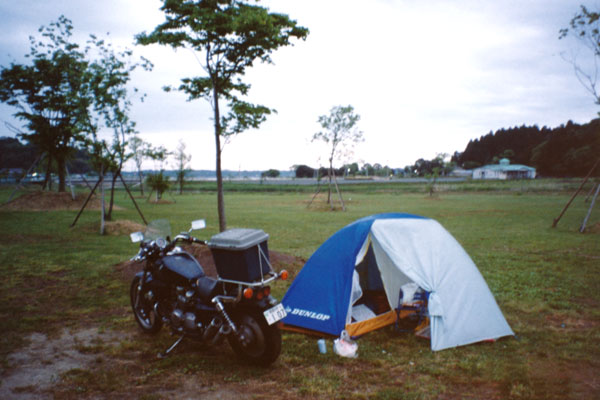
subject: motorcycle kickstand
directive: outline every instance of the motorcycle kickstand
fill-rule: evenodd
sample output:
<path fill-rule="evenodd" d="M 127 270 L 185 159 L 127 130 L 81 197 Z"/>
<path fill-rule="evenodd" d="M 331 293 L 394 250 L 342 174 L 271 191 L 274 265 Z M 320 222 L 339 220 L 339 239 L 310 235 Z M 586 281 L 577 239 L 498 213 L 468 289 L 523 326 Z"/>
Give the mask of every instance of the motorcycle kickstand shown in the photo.
<path fill-rule="evenodd" d="M 160 352 L 156 355 L 159 359 L 163 359 L 167 357 L 171 351 L 175 349 L 180 343 L 183 339 L 185 335 L 181 335 L 165 352 Z"/>

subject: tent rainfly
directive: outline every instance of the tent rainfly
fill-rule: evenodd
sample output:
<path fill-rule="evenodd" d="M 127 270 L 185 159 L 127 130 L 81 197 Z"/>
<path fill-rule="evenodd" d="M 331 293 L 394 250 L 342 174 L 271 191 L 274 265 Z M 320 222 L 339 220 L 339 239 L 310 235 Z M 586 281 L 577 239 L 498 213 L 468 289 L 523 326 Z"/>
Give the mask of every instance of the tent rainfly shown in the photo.
<path fill-rule="evenodd" d="M 514 334 L 504 317 L 485 281 L 472 260 L 456 240 L 435 220 L 415 215 L 391 213 L 365 217 L 341 229 L 322 244 L 310 258 L 293 282 L 282 300 L 288 314 L 283 321 L 286 326 L 339 336 L 344 329 L 352 336 L 357 336 L 396 322 L 401 293 L 411 284 L 429 293 L 428 310 L 430 325 L 431 349 L 435 351 L 497 338 Z"/>

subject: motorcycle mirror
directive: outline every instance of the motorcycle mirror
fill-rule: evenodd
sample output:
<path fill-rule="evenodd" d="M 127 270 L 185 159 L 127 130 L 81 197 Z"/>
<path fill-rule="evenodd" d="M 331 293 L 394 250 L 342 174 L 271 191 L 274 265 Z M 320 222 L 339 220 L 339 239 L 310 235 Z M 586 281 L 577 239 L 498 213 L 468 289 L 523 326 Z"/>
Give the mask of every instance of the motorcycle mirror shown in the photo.
<path fill-rule="evenodd" d="M 200 219 L 202 220 L 196 220 L 191 222 L 192 227 L 191 227 L 190 231 L 195 230 L 200 230 L 205 228 L 206 227 L 206 223 L 204 219 Z"/>
<path fill-rule="evenodd" d="M 141 232 L 133 232 L 135 233 L 131 233 L 130 236 L 132 242 L 135 243 L 143 241 L 144 237 L 143 233 Z"/>

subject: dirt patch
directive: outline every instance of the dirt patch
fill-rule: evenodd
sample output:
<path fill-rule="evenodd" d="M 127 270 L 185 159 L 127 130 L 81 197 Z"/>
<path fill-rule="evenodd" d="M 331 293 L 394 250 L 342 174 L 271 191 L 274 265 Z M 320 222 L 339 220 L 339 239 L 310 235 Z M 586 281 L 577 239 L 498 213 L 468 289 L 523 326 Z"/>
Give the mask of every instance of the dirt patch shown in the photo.
<path fill-rule="evenodd" d="M 294 279 L 295 271 L 299 271 L 306 261 L 302 258 L 274 251 L 269 251 L 269 258 L 273 268 L 277 271 L 284 269 L 290 272 L 290 279 Z M 209 248 L 205 246 L 189 245 L 185 245 L 181 247 L 194 256 L 203 268 L 206 275 L 212 277 L 217 277 L 217 273 L 213 257 Z M 129 260 L 114 266 L 115 270 L 121 273 L 126 280 L 132 279 L 135 274 L 143 269 L 143 264 Z"/>
<path fill-rule="evenodd" d="M 128 220 L 119 220 L 115 221 L 105 221 L 105 235 L 122 236 L 128 236 L 134 232 L 145 231 L 146 227 L 145 225 Z M 94 233 L 98 233 L 100 230 L 100 222 L 95 222 L 93 223 L 84 224 L 80 227 L 76 225 L 75 229 L 79 229 L 85 232 Z"/>
<path fill-rule="evenodd" d="M 586 233 L 591 233 L 600 234 L 600 222 L 596 223 L 596 224 L 586 227 L 585 232 Z"/>
<path fill-rule="evenodd" d="M 123 334 L 115 332 L 101 332 L 96 328 L 89 328 L 73 332 L 64 329 L 57 338 L 50 338 L 42 333 L 34 333 L 27 338 L 29 345 L 9 355 L 7 372 L 2 377 L 0 385 L 0 399 L 27 400 L 50 399 L 54 397 L 47 391 L 60 380 L 61 374 L 77 368 L 86 368 L 93 364 L 99 357 L 96 352 L 87 350 L 100 347 L 104 348 L 116 345 L 123 339 Z"/>
<path fill-rule="evenodd" d="M 551 314 L 546 317 L 546 326 L 553 330 L 559 331 L 570 332 L 582 332 L 594 330 L 597 327 L 598 323 L 590 319 L 574 317 L 570 315 L 556 314 Z"/>
<path fill-rule="evenodd" d="M 149 198 L 148 203 L 155 204 L 174 204 L 175 202 L 176 201 L 172 201 L 163 199 L 155 200 L 157 199 L 150 199 Z"/>
<path fill-rule="evenodd" d="M 11 211 L 42 211 L 65 210 L 80 210 L 87 198 L 87 195 L 77 194 L 74 200 L 70 192 L 61 192 L 38 191 L 27 193 L 0 206 L 0 209 Z M 87 204 L 86 209 L 100 210 L 101 206 L 101 200 L 94 195 Z M 123 210 L 114 204 L 113 209 L 118 210 Z"/>

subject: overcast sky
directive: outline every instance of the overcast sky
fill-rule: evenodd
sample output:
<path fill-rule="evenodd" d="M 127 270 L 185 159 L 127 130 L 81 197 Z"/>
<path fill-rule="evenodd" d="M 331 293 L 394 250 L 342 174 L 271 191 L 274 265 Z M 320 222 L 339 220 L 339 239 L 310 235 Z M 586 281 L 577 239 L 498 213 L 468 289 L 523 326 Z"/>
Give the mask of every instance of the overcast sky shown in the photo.
<path fill-rule="evenodd" d="M 293 164 L 307 164 L 314 167 L 327 164 L 326 148 L 311 141 L 312 135 L 321 129 L 316 120 L 336 105 L 352 105 L 361 118 L 359 125 L 365 139 L 349 161 L 403 167 L 420 158 L 433 158 L 438 154 L 464 150 L 469 141 L 496 130 L 525 124 L 554 127 L 567 122 L 585 123 L 596 117 L 599 108 L 576 78 L 572 66 L 564 60 L 575 57 L 580 66 L 588 64 L 592 59 L 573 39 L 559 40 L 558 33 L 579 10 L 580 0 L 272 0 L 259 2 L 273 11 L 284 13 L 311 31 L 307 39 L 273 53 L 274 65 L 256 64 L 244 78 L 253 85 L 247 100 L 277 109 L 258 130 L 248 131 L 232 139 L 223 150 L 223 168 L 237 170 L 289 169 Z M 146 101 L 135 103 L 132 114 L 142 139 L 174 150 L 182 139 L 192 155 L 192 167 L 196 169 L 215 169 L 213 130 L 210 105 L 202 100 L 187 102 L 183 94 L 162 92 L 162 85 L 178 85 L 179 79 L 204 73 L 190 50 L 173 51 L 161 46 L 133 47 L 133 34 L 151 30 L 165 19 L 158 0 L 0 0 L 0 65 L 7 66 L 12 62 L 25 62 L 24 56 L 29 50 L 28 36 L 63 14 L 73 21 L 75 31 L 83 44 L 88 34 L 109 34 L 114 44 L 131 48 L 155 63 L 153 72 L 136 72 L 133 84 L 148 95 Z M 0 120 L 19 125 L 11 116 L 15 110 L 0 104 Z M 0 136 L 15 136 L 1 123 Z M 584 1 L 587 8 L 598 9 L 598 2 Z"/>

